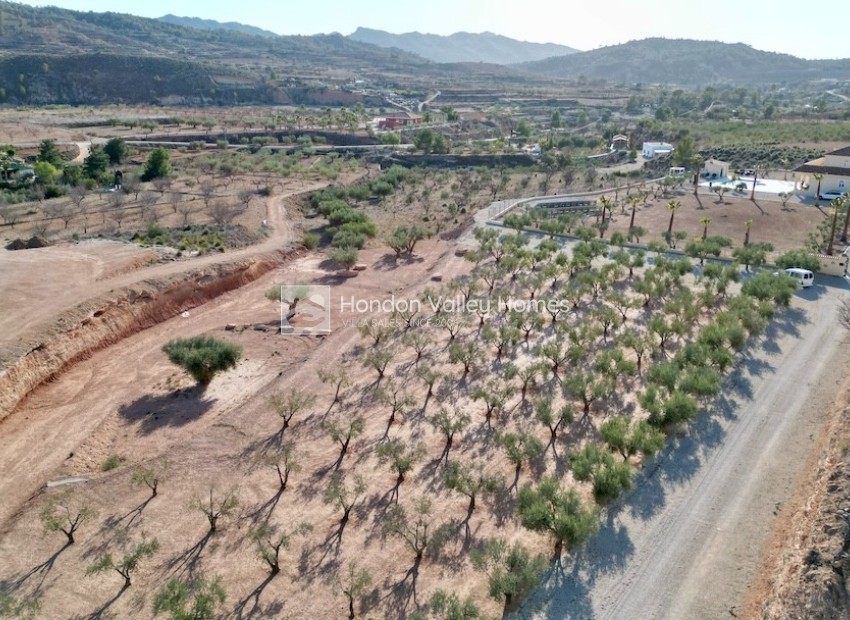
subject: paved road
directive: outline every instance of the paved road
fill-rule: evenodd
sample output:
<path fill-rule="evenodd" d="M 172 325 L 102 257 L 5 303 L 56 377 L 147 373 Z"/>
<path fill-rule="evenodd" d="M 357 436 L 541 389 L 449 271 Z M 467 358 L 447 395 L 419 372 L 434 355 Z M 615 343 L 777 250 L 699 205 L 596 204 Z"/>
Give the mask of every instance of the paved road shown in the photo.
<path fill-rule="evenodd" d="M 835 376 L 844 372 L 830 363 L 836 356 L 843 332 L 836 332 L 836 307 L 849 288 L 845 280 L 819 276 L 819 285 L 798 294 L 789 310 L 770 329 L 762 344 L 732 374 L 724 396 L 697 423 L 639 475 L 634 492 L 604 513 L 599 535 L 552 570 L 516 617 L 522 618 L 618 620 L 689 619 L 731 617 L 728 610 L 739 602 L 758 565 L 758 554 L 778 502 L 786 500 L 810 450 L 821 411 L 806 402 L 817 396 L 831 404 Z"/>

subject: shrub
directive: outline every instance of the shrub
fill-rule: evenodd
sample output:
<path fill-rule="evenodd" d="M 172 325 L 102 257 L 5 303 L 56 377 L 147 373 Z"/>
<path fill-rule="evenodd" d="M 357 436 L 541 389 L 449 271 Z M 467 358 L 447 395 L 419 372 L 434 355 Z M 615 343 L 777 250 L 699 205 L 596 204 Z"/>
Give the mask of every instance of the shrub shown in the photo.
<path fill-rule="evenodd" d="M 208 385 L 216 373 L 220 371 L 235 367 L 242 351 L 238 345 L 226 342 L 207 336 L 197 336 L 188 338 L 174 339 L 162 347 L 171 362 L 182 367 L 201 385 Z"/>
<path fill-rule="evenodd" d="M 776 265 L 782 269 L 791 268 L 800 268 L 815 271 L 819 270 L 820 266 L 818 259 L 812 255 L 803 250 L 792 250 L 784 253 L 776 259 Z"/>
<path fill-rule="evenodd" d="M 100 469 L 104 472 L 110 471 L 119 467 L 123 461 L 121 457 L 116 454 L 110 454 L 107 458 L 101 465 Z"/>
<path fill-rule="evenodd" d="M 310 250 L 315 250 L 318 246 L 320 241 L 320 237 L 317 233 L 307 232 L 303 234 L 302 243 L 304 247 Z"/>

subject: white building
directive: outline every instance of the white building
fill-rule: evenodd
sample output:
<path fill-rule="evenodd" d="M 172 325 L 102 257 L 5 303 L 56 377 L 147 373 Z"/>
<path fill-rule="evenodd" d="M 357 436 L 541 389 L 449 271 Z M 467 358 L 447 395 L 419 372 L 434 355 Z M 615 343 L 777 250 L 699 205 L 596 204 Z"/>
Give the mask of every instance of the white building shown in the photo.
<path fill-rule="evenodd" d="M 662 142 L 645 142 L 642 146 L 642 155 L 644 159 L 652 159 L 657 156 L 671 153 L 675 149 L 671 144 Z"/>
<path fill-rule="evenodd" d="M 795 169 L 803 195 L 812 198 L 816 197 L 817 193 L 832 195 L 839 195 L 850 191 L 850 146 L 827 153 L 824 157 L 806 163 Z M 820 180 L 814 177 L 815 173 L 824 175 Z"/>
<path fill-rule="evenodd" d="M 730 163 L 711 158 L 703 163 L 700 170 L 700 175 L 705 178 L 711 179 L 724 178 L 729 177 L 731 172 Z"/>

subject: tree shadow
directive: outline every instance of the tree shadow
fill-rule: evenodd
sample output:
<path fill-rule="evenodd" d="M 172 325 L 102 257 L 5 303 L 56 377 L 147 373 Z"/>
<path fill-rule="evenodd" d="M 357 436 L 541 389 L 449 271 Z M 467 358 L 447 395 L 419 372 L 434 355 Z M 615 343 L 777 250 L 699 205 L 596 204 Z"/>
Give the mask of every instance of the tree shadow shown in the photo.
<path fill-rule="evenodd" d="M 119 517 L 113 515 L 106 520 L 106 524 L 111 528 L 120 525 L 124 520 L 129 518 L 125 527 L 128 529 L 132 527 L 137 521 L 141 519 L 143 512 L 149 503 L 156 497 L 150 494 L 144 501 L 132 509 L 127 513 Z"/>
<path fill-rule="evenodd" d="M 191 547 L 181 553 L 167 563 L 168 569 L 179 575 L 187 575 L 191 577 L 197 576 L 197 570 L 204 551 L 208 545 L 213 535 L 213 531 L 207 531 L 202 538 Z"/>
<path fill-rule="evenodd" d="M 237 603 L 231 616 L 237 620 L 242 620 L 246 618 L 269 617 L 278 617 L 283 608 L 284 603 L 278 602 L 274 604 L 269 604 L 264 610 L 260 603 L 260 599 L 265 589 L 276 576 L 269 574 L 259 585 L 244 598 Z"/>
<path fill-rule="evenodd" d="M 285 491 L 285 488 L 279 486 L 275 494 L 270 498 L 251 512 L 247 513 L 246 517 L 255 522 L 261 521 L 265 522 L 269 522 L 281 498 Z"/>
<path fill-rule="evenodd" d="M 109 609 L 124 593 L 128 588 L 128 586 L 123 586 L 111 599 L 98 609 L 88 616 L 88 620 L 104 620 L 105 616 L 104 615 Z"/>
<path fill-rule="evenodd" d="M 18 589 L 31 579 L 37 579 L 33 589 L 33 595 L 37 595 L 49 574 L 51 572 L 58 557 L 71 546 L 70 543 L 66 543 L 43 562 L 35 566 L 25 573 L 8 581 L 0 581 L 0 592 L 13 589 Z"/>
<path fill-rule="evenodd" d="M 417 559 L 400 580 L 393 584 L 390 584 L 388 579 L 384 585 L 390 590 L 383 600 L 390 602 L 390 607 L 393 611 L 398 613 L 399 620 L 406 618 L 408 614 L 408 609 L 412 603 L 414 607 L 418 607 L 417 592 L 417 584 L 421 559 Z"/>
<path fill-rule="evenodd" d="M 146 395 L 129 404 L 121 405 L 119 409 L 119 414 L 129 422 L 138 424 L 141 433 L 149 434 L 168 426 L 180 427 L 199 418 L 210 410 L 216 401 L 205 397 L 204 389 L 197 386 L 183 390 L 178 390 L 161 396 Z"/>

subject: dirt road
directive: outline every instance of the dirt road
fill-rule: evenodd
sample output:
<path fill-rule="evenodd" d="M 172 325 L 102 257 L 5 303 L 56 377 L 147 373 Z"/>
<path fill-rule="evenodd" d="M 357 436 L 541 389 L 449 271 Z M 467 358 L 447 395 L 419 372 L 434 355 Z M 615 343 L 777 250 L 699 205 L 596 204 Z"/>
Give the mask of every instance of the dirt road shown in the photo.
<path fill-rule="evenodd" d="M 710 619 L 734 617 L 757 567 L 761 548 L 783 503 L 790 498 L 823 419 L 846 372 L 848 353 L 840 345 L 844 335 L 835 321 L 837 301 L 848 292 L 847 281 L 823 277 L 820 285 L 798 294 L 791 307 L 768 331 L 767 336 L 730 376 L 725 393 L 711 410 L 638 476 L 634 491 L 603 514 L 600 534 L 547 575 L 543 584 L 515 617 L 573 619 Z"/>

